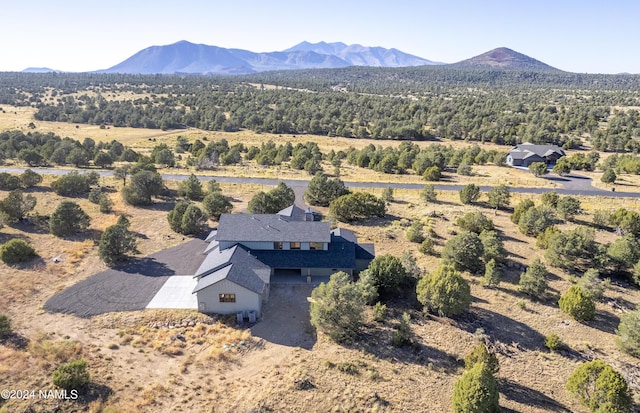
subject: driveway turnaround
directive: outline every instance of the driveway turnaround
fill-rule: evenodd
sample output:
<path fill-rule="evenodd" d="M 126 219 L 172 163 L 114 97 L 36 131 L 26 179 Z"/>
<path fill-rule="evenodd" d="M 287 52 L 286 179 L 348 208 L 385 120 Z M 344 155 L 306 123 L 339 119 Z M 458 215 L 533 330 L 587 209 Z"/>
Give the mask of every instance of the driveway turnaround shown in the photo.
<path fill-rule="evenodd" d="M 152 309 L 162 308 L 169 309 L 197 309 L 197 297 L 193 292 L 197 284 L 197 280 L 191 275 L 175 275 L 168 278 L 164 284 L 145 308 Z"/>
<path fill-rule="evenodd" d="M 45 303 L 44 308 L 47 312 L 73 314 L 80 317 L 90 317 L 100 314 L 111 312 L 144 310 L 168 279 L 175 275 L 194 274 L 205 257 L 202 253 L 206 244 L 202 239 L 195 239 L 174 247 L 163 250 L 146 257 L 132 260 L 124 265 L 109 269 L 93 275 L 53 296 Z"/>

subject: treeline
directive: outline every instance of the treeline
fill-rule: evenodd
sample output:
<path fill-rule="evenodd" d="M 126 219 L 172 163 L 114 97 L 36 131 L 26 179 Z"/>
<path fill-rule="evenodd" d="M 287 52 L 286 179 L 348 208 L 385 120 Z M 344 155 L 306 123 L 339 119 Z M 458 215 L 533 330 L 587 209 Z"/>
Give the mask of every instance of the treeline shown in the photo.
<path fill-rule="evenodd" d="M 241 129 L 280 134 L 311 134 L 360 138 L 418 140 L 439 138 L 460 139 L 509 145 L 525 141 L 575 147 L 583 136 L 591 135 L 596 149 L 613 151 L 635 151 L 639 149 L 638 111 L 623 108 L 640 105 L 640 92 L 630 87 L 639 81 L 637 76 L 584 75 L 559 73 L 509 72 L 419 68 L 388 69 L 348 68 L 331 70 L 274 72 L 238 77 L 102 75 L 94 74 L 0 74 L 0 103 L 37 106 L 36 120 L 166 129 L 193 127 L 205 130 L 236 131 Z M 131 92 L 134 97 L 120 98 L 123 92 Z M 619 108 L 610 119 L 612 107 Z"/>
<path fill-rule="evenodd" d="M 440 179 L 441 172 L 446 168 L 457 168 L 458 173 L 471 175 L 471 170 L 466 168 L 476 164 L 480 165 L 491 163 L 501 166 L 505 165 L 506 159 L 506 152 L 481 149 L 480 145 L 473 145 L 463 149 L 455 149 L 450 146 L 434 144 L 421 149 L 418 145 L 408 142 L 403 142 L 397 147 L 377 147 L 371 144 L 359 150 L 352 148 L 346 153 L 346 159 L 349 164 L 370 169 L 387 174 L 403 174 L 411 170 L 415 173 L 423 176 L 427 179 L 436 181 Z"/>
<path fill-rule="evenodd" d="M 139 154 L 115 140 L 108 143 L 102 142 L 96 143 L 92 138 L 86 138 L 83 142 L 67 137 L 63 138 L 51 132 L 47 133 L 33 132 L 24 133 L 18 130 L 0 132 L 0 160 L 16 158 L 26 163 L 30 166 L 65 165 L 73 165 L 77 167 L 87 166 L 91 163 L 100 167 L 109 167 L 116 161 L 136 162 L 139 158 Z"/>

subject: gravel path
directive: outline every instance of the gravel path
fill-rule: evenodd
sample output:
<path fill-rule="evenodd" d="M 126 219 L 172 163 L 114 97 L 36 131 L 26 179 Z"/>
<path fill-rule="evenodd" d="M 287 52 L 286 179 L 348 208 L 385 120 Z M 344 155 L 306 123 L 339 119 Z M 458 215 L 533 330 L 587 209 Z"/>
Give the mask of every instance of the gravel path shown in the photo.
<path fill-rule="evenodd" d="M 194 274 L 204 257 L 202 253 L 206 244 L 202 239 L 195 239 L 174 247 L 166 249 L 146 257 L 130 261 L 125 265 L 116 268 L 112 268 L 93 275 L 53 296 L 45 303 L 44 308 L 47 312 L 71 314 L 86 318 L 109 312 L 143 310 L 171 275 L 181 275 Z"/>

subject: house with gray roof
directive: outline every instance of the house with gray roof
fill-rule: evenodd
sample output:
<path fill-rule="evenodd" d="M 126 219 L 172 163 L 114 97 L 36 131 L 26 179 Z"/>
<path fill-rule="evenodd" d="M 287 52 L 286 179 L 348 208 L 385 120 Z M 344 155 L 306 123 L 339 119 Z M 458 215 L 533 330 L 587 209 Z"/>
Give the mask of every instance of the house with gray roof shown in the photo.
<path fill-rule="evenodd" d="M 527 142 L 518 145 L 509 151 L 506 160 L 507 164 L 511 166 L 518 166 L 527 167 L 535 162 L 543 162 L 549 165 L 553 165 L 561 157 L 566 155 L 563 149 L 556 145 L 538 145 Z"/>
<path fill-rule="evenodd" d="M 206 239 L 205 258 L 194 275 L 197 280 L 197 285 L 193 292 L 197 297 L 200 311 L 208 313 L 229 314 L 241 312 L 254 312 L 259 316 L 263 303 L 268 300 L 270 287 L 273 278 L 290 282 L 309 282 L 316 277 L 327 277 L 335 272 L 342 271 L 352 275 L 367 268 L 375 253 L 374 244 L 359 244 L 354 232 L 341 228 L 331 230 L 329 222 L 317 221 L 318 215 L 309 209 L 305 210 L 294 205 L 275 214 L 222 214 L 217 229 L 213 230 Z"/>

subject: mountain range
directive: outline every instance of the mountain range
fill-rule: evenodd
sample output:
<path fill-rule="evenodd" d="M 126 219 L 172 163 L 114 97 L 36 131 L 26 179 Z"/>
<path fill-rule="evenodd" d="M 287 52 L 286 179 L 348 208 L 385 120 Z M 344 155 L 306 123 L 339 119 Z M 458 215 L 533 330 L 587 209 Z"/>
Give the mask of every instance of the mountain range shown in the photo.
<path fill-rule="evenodd" d="M 110 68 L 97 72 L 104 73 L 164 74 L 248 74 L 264 71 L 321 68 L 337 68 L 351 66 L 397 67 L 439 64 L 395 49 L 387 49 L 379 47 L 367 47 L 359 45 L 347 45 L 343 43 L 329 43 L 321 42 L 315 44 L 304 42 L 283 51 L 257 53 L 241 49 L 230 49 L 181 41 L 170 45 L 145 48 L 124 61 Z"/>
<path fill-rule="evenodd" d="M 324 42 L 310 43 L 305 41 L 283 51 L 265 52 L 253 52 L 248 50 L 228 48 L 192 43 L 185 40 L 173 44 L 160 46 L 152 46 L 141 50 L 122 62 L 107 69 L 95 71 L 95 73 L 162 74 L 250 74 L 265 71 L 328 68 L 328 69 L 352 66 L 387 67 L 401 67 L 435 65 L 442 65 L 457 68 L 482 68 L 512 70 L 559 71 L 542 62 L 507 48 L 501 47 L 463 61 L 447 65 L 402 52 L 394 48 L 370 47 L 354 44 L 350 45 L 340 42 L 328 43 Z M 41 72 L 56 71 L 47 68 L 27 68 L 24 72 Z"/>

